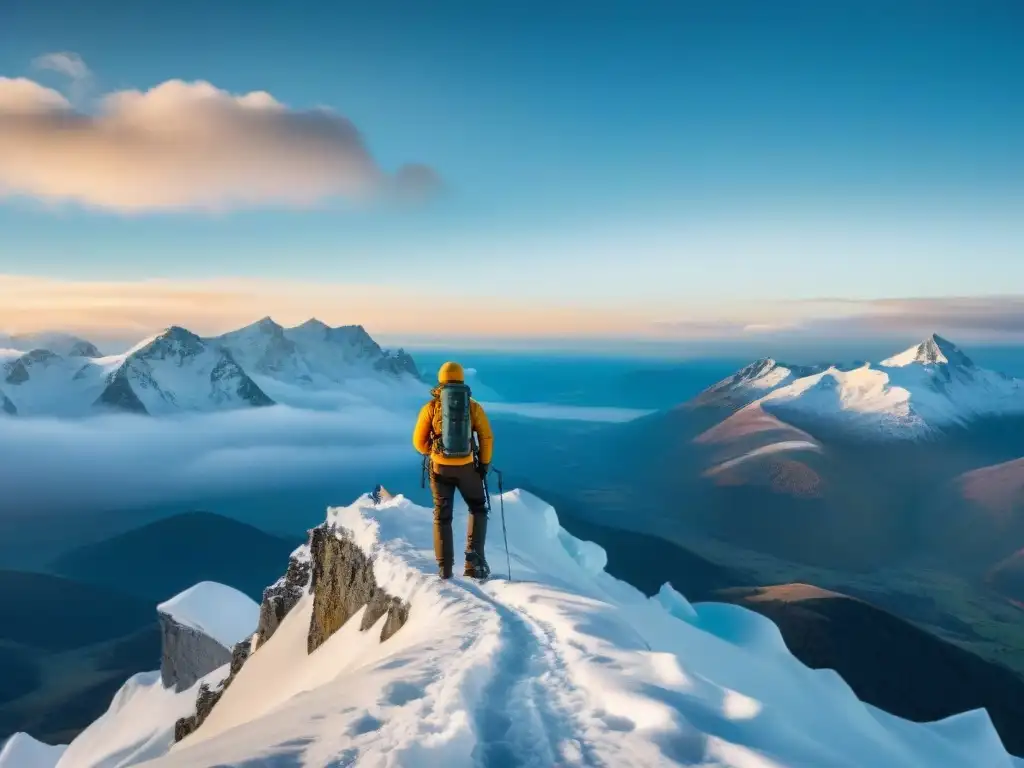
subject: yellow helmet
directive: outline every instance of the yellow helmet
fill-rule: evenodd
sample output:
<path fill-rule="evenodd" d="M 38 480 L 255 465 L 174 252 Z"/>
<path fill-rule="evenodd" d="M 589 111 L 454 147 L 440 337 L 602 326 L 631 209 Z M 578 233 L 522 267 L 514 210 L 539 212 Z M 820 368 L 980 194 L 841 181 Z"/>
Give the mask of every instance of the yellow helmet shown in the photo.
<path fill-rule="evenodd" d="M 456 382 L 464 382 L 464 371 L 462 366 L 456 362 L 450 361 L 444 363 L 440 368 L 438 374 L 438 380 L 439 384 L 446 384 Z"/>

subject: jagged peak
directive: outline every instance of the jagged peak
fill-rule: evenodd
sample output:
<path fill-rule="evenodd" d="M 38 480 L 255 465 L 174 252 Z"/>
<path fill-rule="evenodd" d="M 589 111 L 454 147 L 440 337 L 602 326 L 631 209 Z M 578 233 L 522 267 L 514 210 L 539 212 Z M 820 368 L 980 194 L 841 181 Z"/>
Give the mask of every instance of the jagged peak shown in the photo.
<path fill-rule="evenodd" d="M 349 341 L 364 343 L 368 342 L 376 344 L 370 335 L 362 325 L 344 325 L 328 329 L 328 337 L 334 340 Z"/>
<path fill-rule="evenodd" d="M 230 332 L 224 335 L 229 337 L 253 331 L 268 335 L 278 335 L 283 333 L 284 327 L 278 323 L 269 316 L 265 316 L 252 323 Z"/>
<path fill-rule="evenodd" d="M 327 324 L 317 318 L 313 317 L 295 327 L 295 329 L 318 330 L 328 330 L 331 328 Z"/>
<path fill-rule="evenodd" d="M 974 362 L 952 342 L 934 333 L 921 342 L 886 360 L 882 361 L 881 365 L 888 367 L 901 367 L 912 364 L 937 365 L 950 365 L 970 368 L 974 367 Z"/>
<path fill-rule="evenodd" d="M 184 353 L 193 353 L 201 351 L 204 347 L 204 343 L 201 337 L 185 328 L 177 325 L 167 328 L 163 331 L 140 342 L 126 353 L 125 357 L 139 356 L 157 350 L 165 350 L 176 349 Z"/>
<path fill-rule="evenodd" d="M 95 344 L 83 339 L 78 341 L 73 344 L 68 352 L 68 356 L 73 357 L 96 358 L 102 357 L 102 353 Z"/>
<path fill-rule="evenodd" d="M 268 330 L 274 330 L 283 329 L 283 326 L 274 321 L 272 317 L 268 315 L 263 317 L 254 324 L 257 328 Z"/>
<path fill-rule="evenodd" d="M 53 360 L 61 359 L 61 356 L 51 350 L 42 348 L 37 348 L 29 351 L 20 356 L 19 360 L 28 364 L 32 364 L 46 362 Z"/>
<path fill-rule="evenodd" d="M 780 363 L 771 357 L 763 357 L 754 361 L 740 369 L 734 376 L 737 381 L 742 380 L 748 380 L 759 376 L 780 366 Z"/>

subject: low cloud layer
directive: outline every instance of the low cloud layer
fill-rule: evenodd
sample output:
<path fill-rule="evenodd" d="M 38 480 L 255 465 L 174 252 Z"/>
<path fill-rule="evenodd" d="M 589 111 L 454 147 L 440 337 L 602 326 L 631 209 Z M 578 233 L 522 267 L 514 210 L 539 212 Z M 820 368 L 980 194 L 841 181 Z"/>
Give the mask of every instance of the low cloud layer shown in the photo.
<path fill-rule="evenodd" d="M 308 411 L 282 407 L 170 418 L 107 416 L 76 420 L 6 418 L 0 422 L 0 517 L 65 509 L 70 512 L 131 507 L 220 494 L 289 487 L 347 477 L 361 479 L 368 490 L 378 478 L 380 469 L 408 464 L 410 477 L 415 477 L 417 462 L 409 442 L 413 414 L 361 404 L 332 411 Z"/>
<path fill-rule="evenodd" d="M 148 90 L 111 92 L 100 99 L 94 112 L 79 112 L 64 95 L 27 78 L 0 78 L 0 195 L 74 202 L 88 206 L 126 212 L 185 209 L 223 210 L 267 205 L 306 206 L 337 198 L 356 203 L 431 197 L 440 187 L 438 176 L 430 167 L 413 163 L 390 174 L 376 164 L 356 127 L 347 118 L 326 109 L 293 110 L 261 91 L 236 96 L 205 82 L 167 81 Z M 38 58 L 36 66 L 64 73 L 79 85 L 89 79 L 88 67 L 73 54 L 61 53 Z"/>

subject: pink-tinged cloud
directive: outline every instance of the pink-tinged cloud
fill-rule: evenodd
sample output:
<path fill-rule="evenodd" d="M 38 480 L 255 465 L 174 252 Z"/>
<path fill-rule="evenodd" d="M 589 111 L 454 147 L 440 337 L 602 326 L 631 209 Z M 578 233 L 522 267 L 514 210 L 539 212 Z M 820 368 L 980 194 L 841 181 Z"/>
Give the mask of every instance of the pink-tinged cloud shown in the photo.
<path fill-rule="evenodd" d="M 146 91 L 117 91 L 100 99 L 96 114 L 79 113 L 63 95 L 25 78 L 0 78 L 0 196 L 23 196 L 126 212 L 186 209 L 222 210 L 258 206 L 307 206 L 331 199 L 353 202 L 422 198 L 439 189 L 438 177 L 432 169 L 415 163 L 389 175 L 375 163 L 356 127 L 347 118 L 326 109 L 292 110 L 263 91 L 234 96 L 206 82 L 167 81 Z M 62 59 L 49 64 L 66 68 L 76 62 Z"/>

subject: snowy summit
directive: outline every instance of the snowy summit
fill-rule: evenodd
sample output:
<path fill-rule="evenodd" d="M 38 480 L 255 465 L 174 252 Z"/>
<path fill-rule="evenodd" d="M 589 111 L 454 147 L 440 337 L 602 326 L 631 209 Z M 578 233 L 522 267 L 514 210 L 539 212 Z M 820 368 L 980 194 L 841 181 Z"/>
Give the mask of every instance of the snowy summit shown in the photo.
<path fill-rule="evenodd" d="M 174 325 L 117 355 L 101 356 L 95 346 L 84 340 L 59 334 L 8 338 L 10 344 L 29 342 L 52 343 L 54 348 L 0 348 L 0 415 L 76 417 L 110 411 L 153 415 L 216 411 L 308 402 L 308 390 L 334 392 L 350 399 L 360 393 L 399 388 L 422 396 L 424 388 L 413 358 L 402 350 L 392 352 L 382 349 L 360 325 L 331 327 L 315 319 L 289 330 L 266 317 L 251 325 L 219 336 L 206 338 Z"/>
<path fill-rule="evenodd" d="M 116 768 L 143 763 L 154 768 L 234 767 L 263 765 L 516 766 L 714 766 L 738 768 L 866 768 L 1020 768 L 1024 763 L 1008 756 L 983 709 L 925 725 L 904 721 L 861 702 L 834 671 L 807 669 L 789 653 L 774 623 L 737 605 L 691 604 L 669 584 L 651 598 L 604 572 L 605 551 L 564 532 L 552 507 L 525 492 L 513 491 L 492 499 L 495 509 L 505 503 L 513 581 L 498 577 L 482 584 L 457 577 L 446 583 L 435 578 L 431 514 L 399 495 L 376 504 L 368 494 L 345 508 L 332 509 L 304 552 L 293 556 L 285 581 L 294 588 L 292 597 L 243 663 L 216 672 L 197 690 L 173 693 L 146 679 L 132 679 L 105 715 L 70 746 L 58 768 Z M 185 730 L 170 721 L 191 711 L 195 722 Z M 494 547 L 490 554 L 496 572 L 504 565 L 504 552 Z"/>
<path fill-rule="evenodd" d="M 234 588 L 215 582 L 203 581 L 157 606 L 157 612 L 173 619 L 178 624 L 206 635 L 227 649 L 253 633 L 256 627 L 259 615 L 259 606 L 247 596 Z"/>
<path fill-rule="evenodd" d="M 966 424 L 981 418 L 1024 414 L 1024 382 L 977 366 L 953 343 L 936 334 L 920 343 L 875 365 L 868 363 L 847 370 L 833 366 L 775 387 L 749 405 L 786 417 L 797 417 L 810 429 L 815 425 L 836 426 L 864 437 L 905 438 L 913 439 L 927 436 L 945 428 Z"/>

